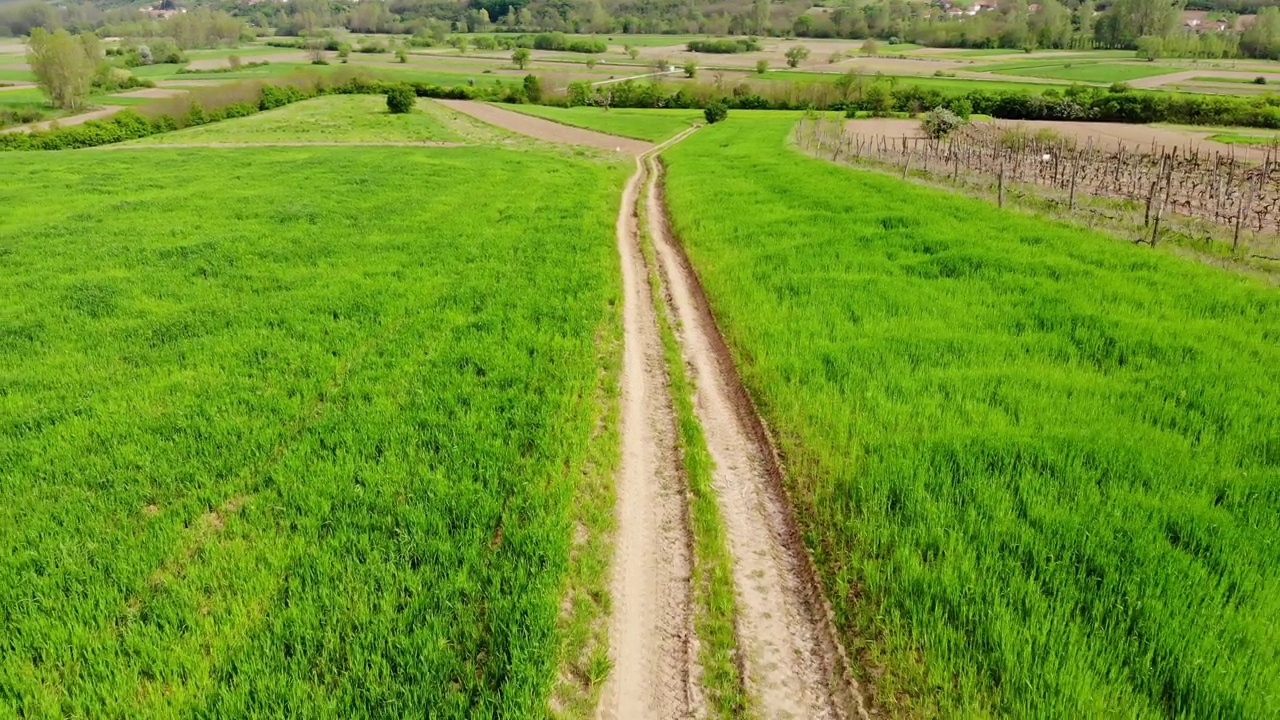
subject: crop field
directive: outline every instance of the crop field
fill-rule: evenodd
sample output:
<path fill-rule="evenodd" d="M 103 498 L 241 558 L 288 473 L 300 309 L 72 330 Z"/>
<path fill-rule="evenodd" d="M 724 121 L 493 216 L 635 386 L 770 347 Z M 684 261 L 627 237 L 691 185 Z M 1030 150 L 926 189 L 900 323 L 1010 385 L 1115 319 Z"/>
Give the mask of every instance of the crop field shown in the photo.
<path fill-rule="evenodd" d="M 788 467 L 788 487 L 850 653 L 867 669 L 879 703 L 912 714 L 952 717 L 1268 717 L 1280 695 L 1280 514 L 1280 377 L 1280 297 L 1263 282 L 1068 226 L 885 176 L 814 160 L 786 147 L 792 122 L 737 113 L 668 150 L 668 198 L 675 230 L 688 248 L 746 384 L 776 436 Z"/>
<path fill-rule="evenodd" d="M 675 135 L 703 119 L 702 111 L 693 109 L 634 109 L 618 108 L 605 110 L 597 107 L 577 107 L 569 108 L 535 105 L 508 105 L 508 109 L 543 118 L 567 125 L 584 128 L 635 139 L 659 142 Z"/>
<path fill-rule="evenodd" d="M 387 111 L 383 96 L 341 95 L 315 98 L 259 114 L 147 137 L 132 143 L 146 145 L 221 143 L 235 144 L 311 142 L 339 143 L 416 142 L 462 142 L 464 138 L 450 112 L 434 102 L 419 100 L 414 112 L 395 116 Z"/>
<path fill-rule="evenodd" d="M 964 78 L 913 76 L 898 75 L 884 78 L 898 86 L 912 86 L 954 93 L 965 93 L 973 91 L 1004 92 L 1026 92 L 1038 94 L 1050 89 L 1062 90 L 1070 87 L 1070 83 L 1042 83 Z M 834 83 L 841 73 L 824 72 L 770 71 L 757 77 L 766 80 L 790 82 L 819 82 Z M 876 75 L 863 75 L 863 81 L 869 84 L 877 80 Z"/>
<path fill-rule="evenodd" d="M 584 509 L 584 487 L 611 473 L 617 434 L 601 425 L 613 414 L 619 295 L 613 225 L 626 164 L 573 159 L 552 151 L 482 148 L 321 148 L 163 149 L 7 154 L 0 203 L 0 513 L 0 715 L 7 717 L 366 717 L 528 717 L 543 714 L 560 652 L 559 619 L 576 519 Z"/>
<path fill-rule="evenodd" d="M 978 66 L 975 70 L 999 74 L 1085 82 L 1104 83 L 1125 82 L 1138 79 L 1179 72 L 1183 68 L 1146 63 L 1098 62 L 1063 59 L 1050 63 L 1035 61 L 1006 63 L 987 66 Z"/>

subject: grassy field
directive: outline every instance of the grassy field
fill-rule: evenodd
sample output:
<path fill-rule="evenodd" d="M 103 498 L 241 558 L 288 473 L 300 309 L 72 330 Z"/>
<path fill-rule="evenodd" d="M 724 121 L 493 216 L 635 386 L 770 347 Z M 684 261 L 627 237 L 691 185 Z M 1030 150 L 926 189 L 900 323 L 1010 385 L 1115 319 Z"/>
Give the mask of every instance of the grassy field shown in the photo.
<path fill-rule="evenodd" d="M 461 142 L 466 139 L 457 132 L 447 116 L 450 112 L 434 102 L 420 99 L 414 112 L 395 116 L 387 111 L 384 96 L 341 95 L 316 98 L 259 114 L 152 136 L 136 141 L 132 144 L 246 143 L 325 142 Z"/>
<path fill-rule="evenodd" d="M 504 108 L 547 119 L 567 125 L 595 130 L 605 133 L 654 142 L 664 141 L 703 119 L 702 111 L 694 109 L 638 109 L 618 108 L 606 110 L 598 107 L 579 107 L 567 108 L 532 105 L 503 105 Z"/>
<path fill-rule="evenodd" d="M 874 675 L 879 702 L 916 715 L 947 717 L 1269 717 L 1280 694 L 1280 449 L 1280 295 L 1256 281 L 1076 228 L 996 209 L 994 205 L 805 157 L 785 147 L 791 123 L 736 113 L 666 151 L 673 222 L 691 254 L 747 384 L 771 424 L 787 462 L 789 488 L 849 648 Z"/>
<path fill-rule="evenodd" d="M 1039 94 L 1051 88 L 1062 89 L 1070 88 L 1070 84 L 1034 83 L 1010 81 L 919 76 L 885 76 L 886 81 L 890 80 L 897 86 L 912 86 L 938 90 L 943 92 L 962 93 L 973 91 L 1002 92 L 1027 92 Z M 762 75 L 755 75 L 748 78 L 753 80 L 759 78 L 766 80 L 790 82 L 821 82 L 834 83 L 841 73 L 829 73 L 794 71 L 769 71 Z M 876 75 L 863 75 L 863 82 L 869 84 L 876 81 Z"/>
<path fill-rule="evenodd" d="M 1264 145 L 1270 145 L 1280 143 L 1280 134 L 1263 135 L 1239 133 L 1216 133 L 1208 137 L 1209 140 L 1229 144 Z"/>
<path fill-rule="evenodd" d="M 1037 61 L 1015 62 L 975 67 L 975 70 L 1006 75 L 1098 83 L 1114 83 L 1179 72 L 1184 68 L 1148 63 L 1099 62 L 1064 58 L 1053 62 Z"/>
<path fill-rule="evenodd" d="M 0 514 L 0 715 L 7 717 L 540 717 L 556 670 L 562 593 L 583 485 L 610 471 L 617 435 L 600 427 L 616 381 L 618 274 L 613 228 L 625 165 L 582 162 L 557 154 L 484 148 L 266 148 L 9 154 L 4 169 L 24 181 L 0 186 L 0 472 Z M 607 520 L 610 500 L 594 508 Z"/>

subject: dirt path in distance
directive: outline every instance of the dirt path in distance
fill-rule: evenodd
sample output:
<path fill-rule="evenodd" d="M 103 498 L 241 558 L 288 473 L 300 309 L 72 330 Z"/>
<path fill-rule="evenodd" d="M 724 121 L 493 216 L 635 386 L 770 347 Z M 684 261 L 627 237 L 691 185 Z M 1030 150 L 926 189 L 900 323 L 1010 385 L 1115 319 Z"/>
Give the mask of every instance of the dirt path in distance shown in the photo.
<path fill-rule="evenodd" d="M 637 200 L 645 169 L 639 160 L 623 192 L 616 228 L 623 283 L 624 354 L 621 375 L 621 460 L 616 481 L 616 530 L 611 590 L 613 610 L 610 622 L 609 652 L 613 667 L 604 688 L 596 716 L 602 720 L 659 720 L 694 717 L 699 683 L 696 670 L 690 581 L 692 552 L 687 513 L 687 490 L 679 467 L 674 416 L 665 369 L 665 359 L 638 234 Z"/>
<path fill-rule="evenodd" d="M 63 127 L 82 124 L 89 121 L 106 118 L 126 109 L 122 106 L 116 106 L 108 105 L 96 110 L 66 117 L 3 129 L 0 133 L 17 132 L 29 132 L 50 129 L 54 124 Z"/>
<path fill-rule="evenodd" d="M 696 388 L 695 409 L 715 466 L 713 480 L 727 534 L 739 606 L 739 642 L 745 656 L 746 686 L 763 718 L 831 719 L 866 718 L 866 712 L 831 620 L 831 613 L 795 524 L 793 512 L 781 485 L 781 472 L 766 433 L 739 378 L 693 270 L 670 231 L 661 190 L 661 167 L 649 157 L 651 177 L 646 198 L 650 228 L 670 303 L 678 320 L 678 336 Z"/>
<path fill-rule="evenodd" d="M 466 114 L 484 122 L 518 133 L 550 142 L 588 146 L 638 156 L 653 149 L 653 145 L 646 142 L 568 126 L 539 118 L 510 111 L 481 102 L 452 100 L 437 100 L 441 105 Z"/>

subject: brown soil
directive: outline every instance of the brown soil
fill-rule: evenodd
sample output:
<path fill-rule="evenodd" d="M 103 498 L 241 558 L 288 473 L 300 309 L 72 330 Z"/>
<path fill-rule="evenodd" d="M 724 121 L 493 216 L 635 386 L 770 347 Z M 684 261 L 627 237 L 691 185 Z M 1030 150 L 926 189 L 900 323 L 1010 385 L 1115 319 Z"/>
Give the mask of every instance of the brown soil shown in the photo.
<path fill-rule="evenodd" d="M 610 630 L 610 658 L 614 667 L 605 685 L 597 714 L 598 718 L 632 720 L 692 717 L 698 703 L 690 586 L 691 544 L 687 522 L 686 492 L 676 451 L 674 418 L 665 369 L 664 354 L 639 243 L 636 203 L 644 171 L 640 160 L 624 191 L 616 227 L 623 282 L 624 354 L 621 381 L 621 462 L 616 481 L 616 530 L 612 589 L 613 611 Z"/>
<path fill-rule="evenodd" d="M 556 143 L 588 146 L 638 156 L 654 147 L 650 143 L 567 126 L 547 120 L 510 111 L 491 105 L 473 101 L 439 100 L 440 104 L 495 126 L 538 139 Z"/>
<path fill-rule="evenodd" d="M 1230 145 L 1208 140 L 1213 131 L 1184 129 L 1132 124 L 1087 122 L 990 120 L 1003 127 L 1021 126 L 1033 132 L 1046 129 L 1074 138 L 1081 146 L 1091 141 L 1095 146 L 1115 149 L 1121 145 L 1136 150 L 1143 148 L 1150 149 L 1151 145 L 1197 149 L 1202 152 L 1219 152 L 1258 161 L 1265 159 L 1266 150 L 1264 146 Z M 870 118 L 848 121 L 844 130 L 850 134 L 922 137 L 919 121 L 911 119 Z"/>
<path fill-rule="evenodd" d="M 652 159 L 653 174 L 647 193 L 648 216 L 669 301 L 675 313 L 684 357 L 696 389 L 696 412 L 715 466 L 713 481 L 728 536 L 738 601 L 738 640 L 745 659 L 747 689 L 764 718 L 846 718 L 867 716 L 830 618 L 831 613 L 795 524 L 794 516 L 781 484 L 781 471 L 765 429 L 746 393 L 693 270 L 670 231 L 661 191 L 661 169 Z"/>
<path fill-rule="evenodd" d="M 1180 85 L 1193 84 L 1193 78 L 1201 77 L 1236 78 L 1247 81 L 1251 81 L 1258 76 L 1266 77 L 1269 85 L 1280 83 L 1280 74 L 1273 72 L 1253 72 L 1202 68 L 1192 70 L 1137 79 L 1127 82 L 1131 86 L 1139 88 L 1157 88 L 1169 85 Z M 1261 90 L 1266 90 L 1269 86 L 1259 86 Z M 1246 86 L 1241 88 L 1242 92 L 1250 88 Z"/>
<path fill-rule="evenodd" d="M 310 60 L 308 54 L 304 52 L 282 53 L 241 56 L 242 63 L 258 62 L 279 63 L 304 63 Z M 195 60 L 187 64 L 186 68 L 190 70 L 211 70 L 225 68 L 230 68 L 230 63 L 226 57 L 220 58 L 210 58 Z"/>
<path fill-rule="evenodd" d="M 199 143 L 166 143 L 133 145 L 123 144 L 108 145 L 92 148 L 99 150 L 158 150 L 204 148 L 226 149 L 272 147 L 465 147 L 466 143 L 426 141 L 422 142 L 348 142 L 318 141 L 314 142 L 299 141 L 295 142 L 246 142 L 224 143 L 219 142 Z"/>

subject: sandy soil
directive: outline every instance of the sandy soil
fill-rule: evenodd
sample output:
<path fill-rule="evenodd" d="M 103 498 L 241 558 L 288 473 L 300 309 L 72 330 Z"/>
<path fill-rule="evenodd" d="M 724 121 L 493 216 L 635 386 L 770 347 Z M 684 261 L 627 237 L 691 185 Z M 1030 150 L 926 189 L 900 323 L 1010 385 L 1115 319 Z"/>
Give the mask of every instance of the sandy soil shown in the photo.
<path fill-rule="evenodd" d="M 33 89 L 37 87 L 34 83 L 15 82 L 4 86 L 0 86 L 0 92 L 29 89 Z"/>
<path fill-rule="evenodd" d="M 687 521 L 686 493 L 675 444 L 675 422 L 665 370 L 664 352 L 650 295 L 644 258 L 640 252 L 636 203 L 644 171 L 639 159 L 625 188 L 617 222 L 618 250 L 621 258 L 624 300 L 624 354 L 622 370 L 621 462 L 616 481 L 616 508 L 617 526 L 611 594 L 613 606 L 610 631 L 610 657 L 614 667 L 604 688 L 596 717 L 614 720 L 682 718 L 694 715 L 696 676 L 691 607 L 691 543 Z"/>
<path fill-rule="evenodd" d="M 654 147 L 650 143 L 567 126 L 550 121 L 510 111 L 488 104 L 470 101 L 438 100 L 439 103 L 451 109 L 464 113 L 484 122 L 525 135 L 550 142 L 588 146 L 638 156 Z"/>
<path fill-rule="evenodd" d="M 104 106 L 100 109 L 76 115 L 60 118 L 53 120 L 17 126 L 1 130 L 0 133 L 15 132 L 28 132 L 48 129 L 54 125 L 64 126 L 78 125 L 93 120 L 106 118 L 126 108 L 119 106 Z"/>
<path fill-rule="evenodd" d="M 661 170 L 651 158 L 652 170 L 646 201 L 652 232 L 671 307 L 679 321 L 679 338 L 696 387 L 696 411 L 715 465 L 713 480 L 728 538 L 739 605 L 738 641 L 745 657 L 746 683 L 762 717 L 811 719 L 866 717 L 859 693 L 830 620 L 830 613 L 796 528 L 790 505 L 781 488 L 781 473 L 763 427 L 745 391 L 690 265 L 671 237 L 661 194 Z"/>

